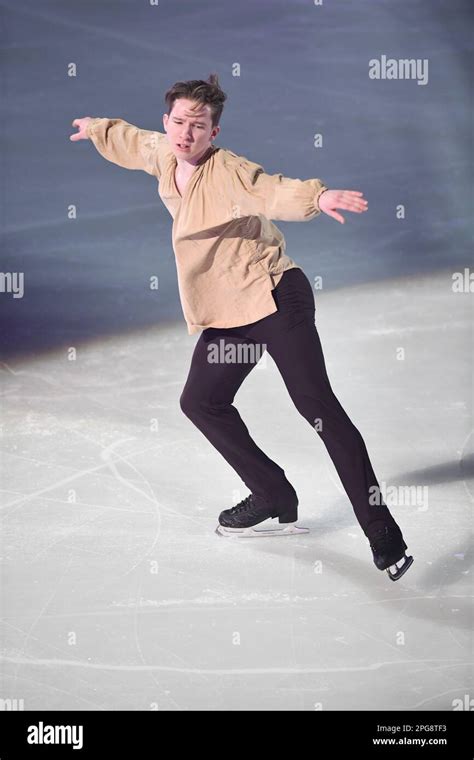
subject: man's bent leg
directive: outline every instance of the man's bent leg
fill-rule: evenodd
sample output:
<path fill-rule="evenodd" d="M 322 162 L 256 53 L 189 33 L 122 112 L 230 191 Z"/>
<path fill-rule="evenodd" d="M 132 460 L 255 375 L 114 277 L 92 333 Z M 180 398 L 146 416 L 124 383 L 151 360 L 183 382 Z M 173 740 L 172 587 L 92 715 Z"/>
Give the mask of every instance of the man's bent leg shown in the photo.
<path fill-rule="evenodd" d="M 210 350 L 215 350 L 215 355 L 222 356 L 222 340 L 227 346 L 234 343 L 236 355 L 239 345 L 253 343 L 248 338 L 244 338 L 236 328 L 219 330 L 209 328 L 202 333 L 195 347 L 187 380 L 180 398 L 181 409 L 233 468 L 253 494 L 267 498 L 269 493 L 294 493 L 292 487 L 286 479 L 284 470 L 269 458 L 254 442 L 238 411 L 232 403 L 237 390 L 258 361 L 248 351 L 240 353 L 249 361 L 224 362 L 220 360 L 216 362 L 208 361 L 211 357 Z"/>

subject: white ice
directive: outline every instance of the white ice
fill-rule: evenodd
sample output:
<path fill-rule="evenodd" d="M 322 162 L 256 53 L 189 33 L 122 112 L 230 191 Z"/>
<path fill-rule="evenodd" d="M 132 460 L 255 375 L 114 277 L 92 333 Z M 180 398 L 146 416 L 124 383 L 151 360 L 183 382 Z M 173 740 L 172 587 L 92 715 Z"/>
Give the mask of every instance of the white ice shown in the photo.
<path fill-rule="evenodd" d="M 80 346 L 76 361 L 68 361 L 65 349 L 3 364 L 2 508 L 2 696 L 24 700 L 25 709 L 252 710 L 452 709 L 452 700 L 472 692 L 472 466 L 473 442 L 470 401 L 465 394 L 472 370 L 468 348 L 472 330 L 469 294 L 452 294 L 449 271 L 430 277 L 407 279 L 317 294 L 316 321 L 334 391 L 363 435 L 379 480 L 390 486 L 417 486 L 426 497 L 418 504 L 388 505 L 402 528 L 415 563 L 401 580 L 393 582 L 373 565 L 370 550 L 322 441 L 294 407 L 273 361 L 266 353 L 236 395 L 235 402 L 257 443 L 284 468 L 300 497 L 300 523 L 311 531 L 299 537 L 232 540 L 215 535 L 217 514 L 248 494 L 234 472 L 180 410 L 178 402 L 196 337 L 186 336 L 184 323 L 119 335 Z M 405 348 L 405 360 L 395 358 L 399 346 Z"/>

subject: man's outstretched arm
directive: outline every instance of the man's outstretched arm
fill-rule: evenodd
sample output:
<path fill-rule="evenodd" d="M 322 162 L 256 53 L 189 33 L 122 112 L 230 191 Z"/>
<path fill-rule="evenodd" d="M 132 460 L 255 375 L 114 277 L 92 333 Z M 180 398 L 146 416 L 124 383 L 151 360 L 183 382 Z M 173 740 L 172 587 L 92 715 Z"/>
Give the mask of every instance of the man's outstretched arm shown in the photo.
<path fill-rule="evenodd" d="M 98 152 L 106 159 L 124 168 L 135 170 L 142 170 L 159 178 L 160 172 L 158 157 L 158 149 L 161 142 L 167 139 L 165 134 L 155 131 L 141 129 L 119 118 L 86 117 L 72 121 L 72 126 L 78 127 L 78 132 L 70 136 L 70 140 L 90 139 L 94 144 Z"/>
<path fill-rule="evenodd" d="M 262 166 L 246 159 L 232 154 L 237 161 L 233 175 L 234 193 L 234 202 L 240 216 L 261 213 L 269 219 L 287 221 L 308 221 L 316 217 L 321 211 L 344 224 L 344 218 L 334 210 L 338 207 L 359 213 L 367 209 L 367 202 L 360 191 L 340 190 L 329 190 L 322 180 L 316 178 L 305 180 L 288 178 L 279 173 L 271 175 L 265 173 Z"/>

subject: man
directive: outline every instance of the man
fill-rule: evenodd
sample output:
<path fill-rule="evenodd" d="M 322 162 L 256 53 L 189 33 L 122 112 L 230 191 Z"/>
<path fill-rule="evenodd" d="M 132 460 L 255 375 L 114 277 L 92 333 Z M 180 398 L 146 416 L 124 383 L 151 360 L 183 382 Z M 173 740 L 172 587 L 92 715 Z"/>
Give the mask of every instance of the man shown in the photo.
<path fill-rule="evenodd" d="M 369 207 L 361 191 L 328 189 L 320 179 L 301 180 L 266 174 L 260 165 L 212 143 L 220 131 L 219 122 L 227 95 L 220 89 L 216 74 L 207 79 L 175 83 L 165 94 L 168 112 L 163 115 L 164 133 L 140 129 L 120 119 L 87 117 L 71 122 L 79 130 L 70 140 L 91 139 L 101 156 L 125 168 L 145 171 L 159 179 L 159 194 L 173 218 L 173 241 L 181 302 L 189 334 L 201 333 L 193 354 L 190 371 L 180 399 L 180 407 L 235 470 L 252 492 L 245 499 L 220 514 L 217 532 L 223 535 L 287 535 L 307 531 L 296 526 L 298 499 L 282 468 L 267 457 L 255 444 L 232 401 L 240 385 L 258 361 L 214 361 L 216 343 L 224 341 L 226 349 L 264 346 L 276 363 L 296 408 L 319 433 L 329 452 L 371 548 L 376 566 L 397 581 L 413 562 L 399 528 L 383 500 L 362 436 L 344 411 L 331 388 L 314 319 L 314 293 L 305 273 L 287 254 L 283 233 L 269 220 L 310 221 L 322 212 L 342 223 L 346 220 L 335 209 L 361 213 Z M 277 518 L 282 528 L 261 531 L 255 527 L 269 518 Z"/>

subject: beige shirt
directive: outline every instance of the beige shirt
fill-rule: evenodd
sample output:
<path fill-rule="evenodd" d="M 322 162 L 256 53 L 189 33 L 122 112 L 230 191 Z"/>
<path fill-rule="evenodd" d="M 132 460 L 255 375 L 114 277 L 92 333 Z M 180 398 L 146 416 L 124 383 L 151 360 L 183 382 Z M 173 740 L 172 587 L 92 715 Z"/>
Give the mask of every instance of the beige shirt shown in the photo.
<path fill-rule="evenodd" d="M 197 164 L 181 198 L 175 181 L 176 159 L 165 133 L 141 129 L 120 119 L 94 117 L 87 125 L 87 135 L 104 158 L 125 168 L 145 171 L 159 180 L 158 193 L 173 219 L 172 240 L 176 263 L 181 305 L 190 336 L 209 327 L 234 327 L 254 322 L 277 311 L 271 291 L 278 283 L 284 271 L 291 268 L 301 268 L 285 253 L 286 242 L 282 233 L 270 220 L 309 221 L 321 213 L 318 204 L 319 195 L 328 189 L 319 179 L 300 180 L 285 177 L 280 174 L 268 175 L 259 164 L 213 144 Z"/>

